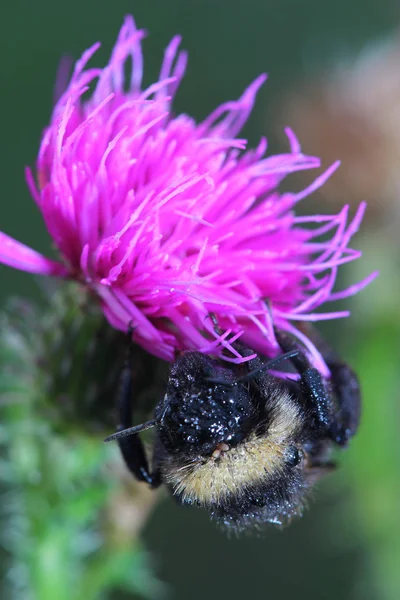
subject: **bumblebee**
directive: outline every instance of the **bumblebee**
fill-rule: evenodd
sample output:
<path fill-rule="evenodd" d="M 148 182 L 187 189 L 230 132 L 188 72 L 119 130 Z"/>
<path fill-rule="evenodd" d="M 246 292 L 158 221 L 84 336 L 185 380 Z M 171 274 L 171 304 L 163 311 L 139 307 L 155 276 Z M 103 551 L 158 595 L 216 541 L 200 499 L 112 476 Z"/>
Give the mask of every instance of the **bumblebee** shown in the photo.
<path fill-rule="evenodd" d="M 283 525 L 302 513 L 310 488 L 320 477 L 334 468 L 330 453 L 336 447 L 344 447 L 357 430 L 360 414 L 360 392 L 356 374 L 313 332 L 313 337 L 331 372 L 331 380 L 325 380 L 317 369 L 311 365 L 304 351 L 287 332 L 275 331 L 282 353 L 271 361 L 259 356 L 237 366 L 195 351 L 183 352 L 171 367 L 165 395 L 155 408 L 153 419 L 140 425 L 132 426 L 132 379 L 129 367 L 124 370 L 121 389 L 120 426 L 106 441 L 116 439 L 127 466 L 135 478 L 157 489 L 163 483 L 179 503 L 204 507 L 219 524 L 237 531 L 259 527 L 266 523 Z M 269 371 L 284 360 L 299 374 L 299 381 L 277 378 Z M 153 449 L 150 467 L 139 433 L 154 427 Z M 240 348 L 244 357 L 254 353 L 249 349 Z"/>

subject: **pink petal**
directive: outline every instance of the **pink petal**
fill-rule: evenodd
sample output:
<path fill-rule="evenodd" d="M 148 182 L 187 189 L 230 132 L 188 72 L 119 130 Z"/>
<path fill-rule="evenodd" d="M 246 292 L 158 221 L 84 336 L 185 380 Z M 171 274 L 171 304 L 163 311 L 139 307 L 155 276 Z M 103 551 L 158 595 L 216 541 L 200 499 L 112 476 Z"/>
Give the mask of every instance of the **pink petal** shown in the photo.
<path fill-rule="evenodd" d="M 0 232 L 0 262 L 8 266 L 29 272 L 44 275 L 50 275 L 64 277 L 68 277 L 68 272 L 65 266 L 60 263 L 50 260 L 27 246 L 15 240 L 4 233 Z"/>

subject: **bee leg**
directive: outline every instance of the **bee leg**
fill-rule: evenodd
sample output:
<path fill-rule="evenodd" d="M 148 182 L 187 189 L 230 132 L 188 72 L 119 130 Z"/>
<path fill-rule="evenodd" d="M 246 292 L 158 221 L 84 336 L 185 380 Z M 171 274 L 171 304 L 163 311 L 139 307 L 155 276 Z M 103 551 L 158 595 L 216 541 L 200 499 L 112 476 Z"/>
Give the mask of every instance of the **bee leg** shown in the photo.
<path fill-rule="evenodd" d="M 338 428 L 342 430 L 341 435 L 348 441 L 357 431 L 360 419 L 361 407 L 361 395 L 359 382 L 355 373 L 326 342 L 314 328 L 308 325 L 305 332 L 321 353 L 331 373 L 331 377 L 330 382 L 334 396 L 337 400 L 338 405 L 337 410 L 337 420 Z"/>
<path fill-rule="evenodd" d="M 161 484 L 159 472 L 151 473 L 149 467 L 148 462 L 142 441 L 138 435 L 131 436 L 118 439 L 119 448 L 127 467 L 137 480 L 146 482 L 153 487 L 157 487 Z M 128 348 L 120 378 L 118 393 L 119 423 L 117 430 L 118 432 L 133 426 L 132 412 L 133 388 L 133 381 L 131 364 L 132 348 L 132 328 L 128 328 Z"/>
<path fill-rule="evenodd" d="M 284 332 L 275 330 L 276 338 L 281 348 L 285 353 L 296 349 L 300 351 L 296 356 L 291 358 L 291 362 L 301 376 L 300 385 L 306 408 L 312 412 L 317 426 L 338 445 L 345 445 L 354 433 L 357 427 L 359 410 L 359 390 L 357 380 L 355 376 L 348 367 L 339 363 L 327 361 L 328 366 L 332 371 L 332 380 L 331 385 L 335 398 L 330 392 L 328 384 L 317 369 L 312 367 L 304 352 L 297 344 L 293 337 Z M 348 409 L 349 403 L 354 406 L 349 416 Z M 321 351 L 319 344 L 317 348 Z"/>
<path fill-rule="evenodd" d="M 305 472 L 305 476 L 306 480 L 309 485 L 313 485 L 319 481 L 322 478 L 331 473 L 335 471 L 336 465 L 332 463 L 323 463 L 320 465 L 316 464 L 309 468 L 306 468 Z"/>

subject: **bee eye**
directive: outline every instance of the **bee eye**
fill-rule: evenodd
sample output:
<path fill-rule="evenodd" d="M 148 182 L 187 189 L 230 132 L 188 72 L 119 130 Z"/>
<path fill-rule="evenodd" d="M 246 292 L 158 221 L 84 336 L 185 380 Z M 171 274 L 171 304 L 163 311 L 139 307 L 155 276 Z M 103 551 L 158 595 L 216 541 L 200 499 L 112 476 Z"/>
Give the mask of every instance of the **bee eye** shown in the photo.
<path fill-rule="evenodd" d="M 300 463 L 301 459 L 301 456 L 297 447 L 295 446 L 289 446 L 286 452 L 285 461 L 288 466 L 292 467 L 296 466 Z"/>

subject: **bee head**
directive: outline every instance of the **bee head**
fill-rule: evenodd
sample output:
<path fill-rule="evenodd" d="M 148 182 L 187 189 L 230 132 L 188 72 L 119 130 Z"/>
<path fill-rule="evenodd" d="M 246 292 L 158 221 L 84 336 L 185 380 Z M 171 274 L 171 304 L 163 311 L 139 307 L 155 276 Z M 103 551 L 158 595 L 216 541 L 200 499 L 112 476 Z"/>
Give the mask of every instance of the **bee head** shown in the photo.
<path fill-rule="evenodd" d="M 252 427 L 256 414 L 248 392 L 248 386 L 242 383 L 236 383 L 232 370 L 217 363 L 208 357 L 196 352 L 187 352 L 178 359 L 172 369 L 164 401 L 158 408 L 159 432 L 161 440 L 169 451 L 182 453 L 188 456 L 210 456 L 219 444 L 224 443 L 231 447 L 240 443 Z"/>

